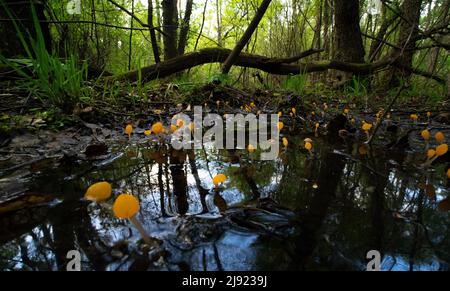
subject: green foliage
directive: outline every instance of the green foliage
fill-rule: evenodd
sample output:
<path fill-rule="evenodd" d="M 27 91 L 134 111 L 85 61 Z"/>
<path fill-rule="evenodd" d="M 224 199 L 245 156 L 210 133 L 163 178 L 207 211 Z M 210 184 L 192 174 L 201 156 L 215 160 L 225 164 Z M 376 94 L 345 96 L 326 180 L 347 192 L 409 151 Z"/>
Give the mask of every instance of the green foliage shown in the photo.
<path fill-rule="evenodd" d="M 29 36 L 30 41 L 27 42 L 18 24 L 14 22 L 18 36 L 27 54 L 28 59 L 12 60 L 0 56 L 1 62 L 13 68 L 24 79 L 21 85 L 42 101 L 58 107 L 65 110 L 71 110 L 76 103 L 79 102 L 83 95 L 84 82 L 87 78 L 87 65 L 84 61 L 80 66 L 75 54 L 66 53 L 70 56 L 64 61 L 60 60 L 57 56 L 48 52 L 46 48 L 45 42 L 34 8 L 32 9 L 36 38 L 37 39 L 33 39 Z"/>
<path fill-rule="evenodd" d="M 346 86 L 344 91 L 348 94 L 353 96 L 356 97 L 360 97 L 367 96 L 368 92 L 366 86 L 367 80 L 357 76 L 353 76 L 351 81 L 349 85 Z"/>
<path fill-rule="evenodd" d="M 286 80 L 284 86 L 285 89 L 293 91 L 299 94 L 303 94 L 307 85 L 308 81 L 308 75 L 306 74 L 301 74 L 297 75 L 290 75 Z"/>

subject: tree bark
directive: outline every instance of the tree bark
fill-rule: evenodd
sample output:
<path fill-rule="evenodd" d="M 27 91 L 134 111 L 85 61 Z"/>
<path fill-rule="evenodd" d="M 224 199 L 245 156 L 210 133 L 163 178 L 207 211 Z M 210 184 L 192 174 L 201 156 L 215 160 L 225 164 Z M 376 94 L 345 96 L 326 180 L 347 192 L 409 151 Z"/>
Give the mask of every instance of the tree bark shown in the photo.
<path fill-rule="evenodd" d="M 189 30 L 190 28 L 190 19 L 192 12 L 193 0 L 187 0 L 184 15 L 183 23 L 181 27 L 179 40 L 178 47 L 178 55 L 183 55 L 185 51 L 185 48 L 187 43 Z"/>
<path fill-rule="evenodd" d="M 335 36 L 335 49 L 333 57 L 334 59 L 346 62 L 363 63 L 364 61 L 364 50 L 361 33 L 359 22 L 359 0 L 334 0 Z"/>
<path fill-rule="evenodd" d="M 244 33 L 242 37 L 238 42 L 233 50 L 226 60 L 223 63 L 221 69 L 222 74 L 227 74 L 230 70 L 233 64 L 238 57 L 245 45 L 247 44 L 258 25 L 265 13 L 268 7 L 272 0 L 263 0 L 254 17 Z"/>
<path fill-rule="evenodd" d="M 177 56 L 177 35 L 178 21 L 177 0 L 162 0 L 163 28 L 164 36 L 163 34 L 164 50 L 164 59 L 167 60 L 171 59 Z"/>
<path fill-rule="evenodd" d="M 399 61 L 406 67 L 412 67 L 413 58 L 416 47 L 416 41 L 418 34 L 418 25 L 419 23 L 422 0 L 404 0 L 404 1 L 401 7 L 402 14 L 402 18 L 400 21 L 399 36 L 397 46 L 402 48 L 402 50 L 394 49 L 393 53 L 399 55 L 400 57 Z M 409 79 L 411 72 L 408 70 L 398 68 L 393 70 L 389 84 L 392 87 L 398 87 L 400 79 Z"/>
<path fill-rule="evenodd" d="M 153 5 L 152 0 L 148 0 L 148 20 L 149 30 L 151 41 L 152 49 L 155 63 L 159 63 L 160 62 L 160 58 L 158 44 L 155 31 L 153 24 Z"/>

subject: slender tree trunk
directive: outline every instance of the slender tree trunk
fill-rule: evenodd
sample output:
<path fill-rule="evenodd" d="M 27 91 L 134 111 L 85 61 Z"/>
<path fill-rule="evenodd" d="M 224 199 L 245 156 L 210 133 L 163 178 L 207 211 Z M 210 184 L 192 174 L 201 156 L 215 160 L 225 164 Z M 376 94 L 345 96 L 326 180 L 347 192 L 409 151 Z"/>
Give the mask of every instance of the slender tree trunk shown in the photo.
<path fill-rule="evenodd" d="M 383 5 L 382 12 L 382 21 L 379 29 L 377 34 L 375 35 L 376 39 L 372 41 L 369 52 L 369 60 L 372 61 L 376 60 L 377 58 L 380 54 L 383 44 L 382 39 L 383 41 L 385 37 L 388 29 L 395 21 L 398 17 L 397 15 L 390 17 L 388 17 L 386 8 Z"/>
<path fill-rule="evenodd" d="M 412 67 L 414 53 L 415 53 L 416 44 L 415 40 L 418 34 L 418 29 L 422 0 L 404 0 L 403 4 L 401 8 L 402 18 L 400 21 L 399 36 L 397 46 L 402 48 L 402 50 L 394 49 L 394 54 L 401 54 L 399 60 L 404 66 Z M 411 71 L 397 68 L 393 70 L 389 84 L 392 87 L 398 87 L 400 79 L 410 79 Z"/>
<path fill-rule="evenodd" d="M 222 15 L 221 8 L 221 0 L 216 0 L 216 10 L 217 28 L 217 42 L 219 47 L 222 47 L 222 28 L 221 13 Z"/>
<path fill-rule="evenodd" d="M 330 49 L 329 32 L 331 20 L 330 5 L 329 0 L 324 0 L 323 12 L 324 16 L 323 17 L 324 35 L 323 40 L 324 38 L 324 47 L 323 47 L 325 50 L 324 55 L 328 57 L 330 54 Z"/>
<path fill-rule="evenodd" d="M 178 21 L 177 0 L 162 0 L 163 18 L 163 31 L 165 35 L 163 35 L 164 49 L 164 59 L 167 60 L 171 59 L 177 56 L 177 37 Z"/>
<path fill-rule="evenodd" d="M 156 14 L 157 20 L 156 18 L 157 23 L 157 27 L 162 27 L 161 12 L 161 5 L 157 3 L 159 2 L 157 0 L 156 2 Z M 162 35 L 163 34 L 159 33 L 157 35 L 157 40 L 160 45 L 162 42 Z"/>
<path fill-rule="evenodd" d="M 183 23 L 181 27 L 179 40 L 178 47 L 178 55 L 183 55 L 184 53 L 188 38 L 190 26 L 190 19 L 192 12 L 193 0 L 187 0 L 184 15 Z"/>
<path fill-rule="evenodd" d="M 132 31 L 133 25 L 133 17 L 131 17 L 130 22 L 130 27 L 129 44 L 128 62 L 128 70 L 131 70 L 132 54 L 132 43 L 133 29 Z M 131 12 L 134 16 L 134 0 L 132 0 L 132 8 Z"/>
<path fill-rule="evenodd" d="M 206 12 L 208 0 L 206 0 L 205 3 L 202 16 L 202 21 L 199 33 L 196 40 L 194 47 L 194 51 L 196 51 L 198 44 L 200 38 L 203 32 L 204 24 L 205 24 Z"/>
<path fill-rule="evenodd" d="M 160 62 L 160 58 L 158 44 L 155 31 L 153 24 L 153 5 L 152 0 L 148 0 L 148 20 L 149 30 L 151 41 L 154 58 L 155 63 L 159 63 Z"/>
<path fill-rule="evenodd" d="M 265 13 L 268 7 L 272 0 L 263 0 L 254 17 L 244 33 L 244 34 L 228 57 L 222 65 L 221 70 L 222 74 L 228 74 L 234 62 L 238 57 L 245 45 L 247 44 L 258 25 Z"/>

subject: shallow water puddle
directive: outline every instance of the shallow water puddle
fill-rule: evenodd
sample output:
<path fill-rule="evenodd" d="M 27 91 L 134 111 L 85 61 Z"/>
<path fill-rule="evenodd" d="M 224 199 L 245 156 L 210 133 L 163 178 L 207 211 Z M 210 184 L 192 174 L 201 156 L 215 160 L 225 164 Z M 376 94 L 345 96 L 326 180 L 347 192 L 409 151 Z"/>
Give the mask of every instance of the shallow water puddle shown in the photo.
<path fill-rule="evenodd" d="M 202 150 L 178 151 L 142 144 L 131 144 L 118 143 L 111 146 L 111 154 L 103 160 L 76 162 L 24 174 L 18 178 L 16 172 L 2 179 L 16 179 L 18 184 L 34 197 L 51 197 L 0 216 L 0 269 L 52 270 L 64 269 L 68 261 L 65 256 L 69 250 L 79 250 L 82 255 L 82 269 L 94 270 L 283 270 L 287 269 L 308 270 L 364 270 L 367 264 L 366 253 L 370 250 L 378 250 L 383 254 L 382 270 L 432 270 L 447 269 L 450 257 L 449 222 L 448 212 L 440 212 L 426 184 L 434 186 L 435 200 L 439 201 L 447 197 L 446 182 L 443 175 L 432 172 L 425 175 L 409 161 L 417 158 L 414 153 L 362 152 L 357 145 L 332 145 L 314 138 L 315 159 L 303 149 L 303 138 L 289 137 L 289 146 L 273 161 L 260 161 L 257 152 L 250 154 L 245 151 L 215 150 L 212 145 L 206 145 Z M 109 181 L 113 186 L 114 196 L 126 191 L 138 196 L 141 206 L 138 217 L 149 235 L 163 241 L 159 247 L 152 249 L 142 243 L 138 233 L 128 220 L 115 219 L 110 209 L 112 201 L 102 206 L 84 201 L 83 196 L 89 185 L 102 180 Z M 225 174 L 228 181 L 217 191 L 213 190 L 212 177 L 219 173 Z"/>

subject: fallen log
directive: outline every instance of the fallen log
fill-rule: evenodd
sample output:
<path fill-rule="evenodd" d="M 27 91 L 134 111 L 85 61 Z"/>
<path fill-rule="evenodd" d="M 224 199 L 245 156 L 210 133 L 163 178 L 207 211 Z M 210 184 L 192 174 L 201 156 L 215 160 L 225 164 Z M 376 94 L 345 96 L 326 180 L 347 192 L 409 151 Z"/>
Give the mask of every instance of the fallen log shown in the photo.
<path fill-rule="evenodd" d="M 292 63 L 313 54 L 321 52 L 322 50 L 313 49 L 302 53 L 298 56 L 284 59 L 278 58 L 270 58 L 263 56 L 245 53 L 241 53 L 236 60 L 234 65 L 244 67 L 258 69 L 271 74 L 282 75 L 294 75 L 315 72 L 325 71 L 331 69 L 354 73 L 360 75 L 369 75 L 390 66 L 400 66 L 404 69 L 406 68 L 397 62 L 398 56 L 388 56 L 374 63 L 349 63 L 336 60 L 329 60 L 305 63 L 293 64 Z M 217 48 L 207 48 L 198 51 L 190 53 L 153 65 L 141 68 L 141 74 L 143 83 L 159 78 L 163 78 L 182 71 L 201 65 L 209 63 L 223 63 L 231 52 L 229 49 Z M 124 80 L 135 82 L 138 80 L 138 71 L 136 70 L 115 76 L 107 77 L 107 81 Z M 410 68 L 412 72 L 435 80 L 445 85 L 444 79 L 434 75 L 431 76 Z"/>

